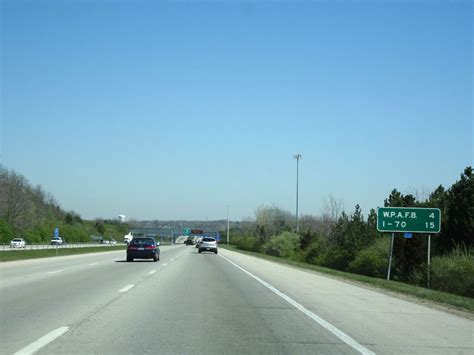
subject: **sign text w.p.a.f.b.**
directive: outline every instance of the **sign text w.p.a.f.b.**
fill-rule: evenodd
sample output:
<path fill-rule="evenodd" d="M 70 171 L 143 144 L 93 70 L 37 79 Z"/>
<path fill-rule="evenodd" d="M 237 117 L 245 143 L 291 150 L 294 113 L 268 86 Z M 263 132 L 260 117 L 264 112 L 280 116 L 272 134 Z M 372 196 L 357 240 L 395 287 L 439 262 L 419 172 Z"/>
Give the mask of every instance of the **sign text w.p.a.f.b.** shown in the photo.
<path fill-rule="evenodd" d="M 377 210 L 377 230 L 381 232 L 401 232 L 424 233 L 439 233 L 441 228 L 441 211 L 437 208 L 417 208 L 395 207 L 384 207 Z"/>

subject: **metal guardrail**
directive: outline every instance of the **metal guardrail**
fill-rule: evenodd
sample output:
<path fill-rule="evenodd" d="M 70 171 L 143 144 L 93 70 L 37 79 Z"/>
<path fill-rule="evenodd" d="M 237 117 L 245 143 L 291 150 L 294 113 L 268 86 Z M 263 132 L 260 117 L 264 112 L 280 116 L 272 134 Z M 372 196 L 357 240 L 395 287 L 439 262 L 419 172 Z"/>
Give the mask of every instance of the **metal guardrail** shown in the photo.
<path fill-rule="evenodd" d="M 127 244 L 123 243 L 110 244 L 92 243 L 66 243 L 61 245 L 41 244 L 27 244 L 25 248 L 11 248 L 9 243 L 7 244 L 0 244 L 0 251 L 25 250 L 32 250 L 59 249 L 74 248 L 97 247 L 105 247 L 103 248 L 111 247 L 122 246 L 126 249 Z M 171 245 L 170 243 L 160 243 L 160 246 Z"/>
<path fill-rule="evenodd" d="M 23 248 L 11 248 L 9 243 L 7 244 L 0 244 L 0 251 L 23 250 L 33 250 L 56 249 L 74 248 L 97 247 L 105 247 L 103 248 L 118 246 L 127 246 L 123 243 L 111 244 L 89 243 L 66 243 L 61 245 L 41 244 L 28 244 Z"/>

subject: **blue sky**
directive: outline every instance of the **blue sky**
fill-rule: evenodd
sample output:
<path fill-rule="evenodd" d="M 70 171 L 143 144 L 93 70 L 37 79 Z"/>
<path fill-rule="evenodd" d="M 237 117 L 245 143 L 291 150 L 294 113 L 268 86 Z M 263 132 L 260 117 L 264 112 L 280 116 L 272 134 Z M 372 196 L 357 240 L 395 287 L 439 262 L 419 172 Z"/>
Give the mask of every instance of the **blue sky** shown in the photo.
<path fill-rule="evenodd" d="M 342 201 L 349 212 L 357 202 L 365 212 L 380 205 L 394 187 L 404 192 L 432 190 L 439 184 L 451 186 L 467 165 L 473 165 L 473 7 L 470 1 L 334 1 L 216 1 L 200 2 L 118 1 L 2 1 L 2 43 L 1 164 L 26 176 L 31 183 L 51 192 L 66 210 L 75 210 L 85 218 L 112 217 L 121 214 L 140 219 L 224 219 L 229 204 L 232 220 L 250 217 L 261 204 L 272 204 L 294 212 L 296 165 L 293 154 L 300 151 L 300 213 L 320 214 L 324 199 L 331 194 Z"/>

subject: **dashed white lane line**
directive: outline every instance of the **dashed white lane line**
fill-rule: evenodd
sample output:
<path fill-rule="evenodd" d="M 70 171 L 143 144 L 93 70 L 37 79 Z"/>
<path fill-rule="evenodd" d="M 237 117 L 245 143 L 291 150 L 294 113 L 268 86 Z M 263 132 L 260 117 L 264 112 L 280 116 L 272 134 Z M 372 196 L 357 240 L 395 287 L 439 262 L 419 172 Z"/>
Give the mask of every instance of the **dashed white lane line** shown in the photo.
<path fill-rule="evenodd" d="M 163 265 L 163 266 L 167 266 L 169 264 L 166 263 L 164 264 Z"/>
<path fill-rule="evenodd" d="M 251 277 L 274 293 L 296 308 L 327 330 L 351 347 L 360 353 L 366 355 L 376 355 L 372 351 L 360 344 L 355 340 L 325 320 L 315 314 L 296 301 L 274 287 L 268 283 L 246 270 L 229 259 L 219 254 L 222 258 Z"/>
<path fill-rule="evenodd" d="M 48 333 L 34 342 L 27 346 L 16 352 L 15 355 L 23 355 L 32 354 L 38 350 L 54 340 L 68 331 L 69 327 L 61 327 Z"/>
<path fill-rule="evenodd" d="M 128 291 L 136 285 L 131 284 L 129 285 L 128 285 L 119 290 L 118 292 L 122 292 L 123 293 Z"/>
<path fill-rule="evenodd" d="M 59 270 L 48 272 L 48 274 L 54 274 L 66 271 L 63 269 L 61 270 Z"/>
<path fill-rule="evenodd" d="M 150 275 L 156 273 L 157 271 L 158 270 L 153 270 L 149 272 Z"/>
<path fill-rule="evenodd" d="M 87 265 L 92 266 L 99 264 L 97 263 L 99 262 L 94 262 L 96 263 L 91 263 Z"/>
<path fill-rule="evenodd" d="M 175 259 L 176 258 L 172 258 L 171 261 L 174 261 Z"/>

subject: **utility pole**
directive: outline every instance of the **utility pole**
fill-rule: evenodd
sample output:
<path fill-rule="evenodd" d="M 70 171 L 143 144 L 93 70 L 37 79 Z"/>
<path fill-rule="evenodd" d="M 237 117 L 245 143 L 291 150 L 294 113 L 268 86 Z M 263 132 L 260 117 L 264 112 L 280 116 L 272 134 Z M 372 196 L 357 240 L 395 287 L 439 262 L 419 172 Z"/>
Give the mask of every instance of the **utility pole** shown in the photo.
<path fill-rule="evenodd" d="M 296 185 L 296 233 L 299 233 L 299 216 L 298 207 L 299 183 L 299 161 L 302 157 L 302 155 L 298 153 L 294 155 L 294 157 L 297 161 L 297 166 Z"/>
<path fill-rule="evenodd" d="M 227 245 L 229 245 L 229 205 L 227 205 Z"/>

